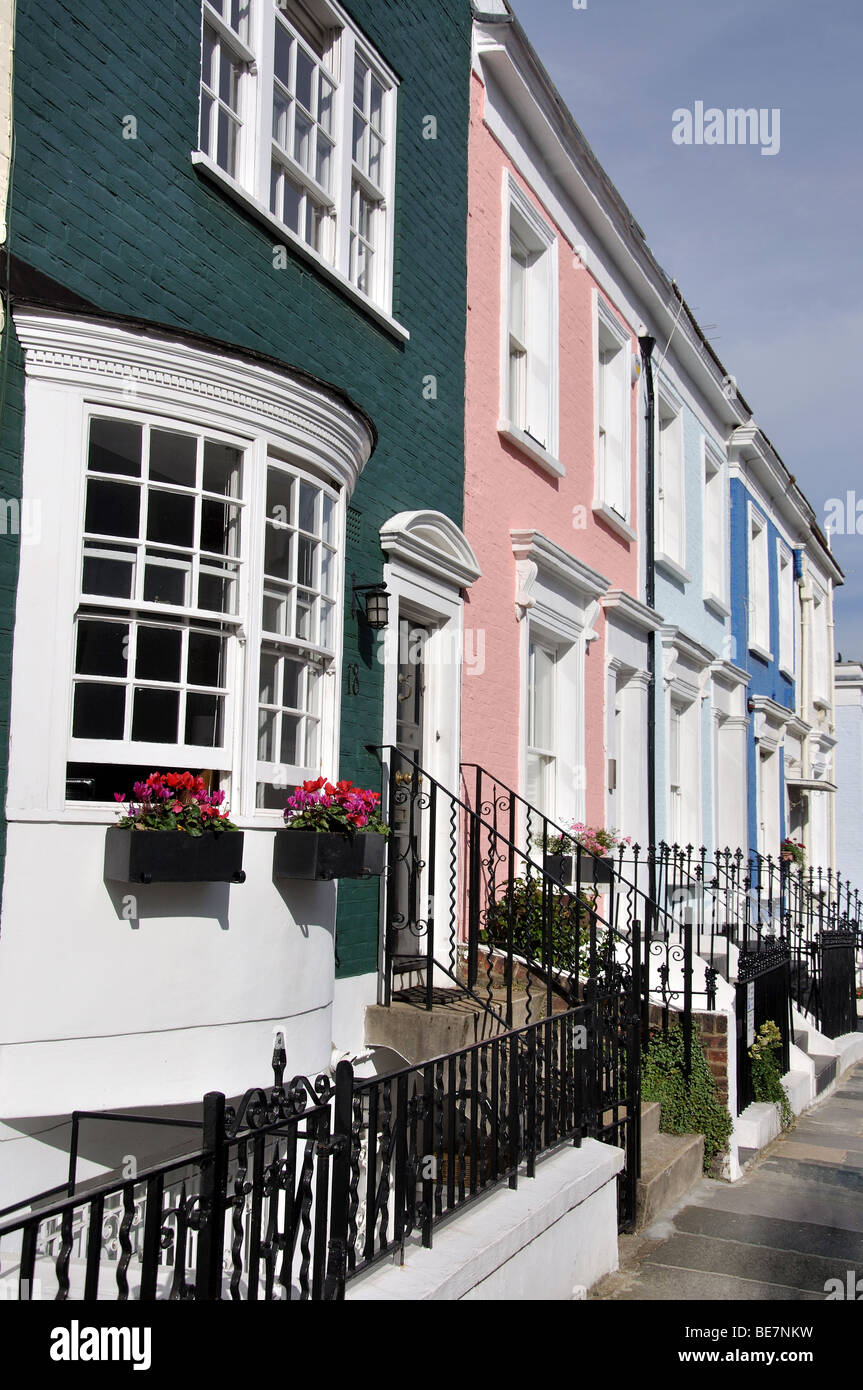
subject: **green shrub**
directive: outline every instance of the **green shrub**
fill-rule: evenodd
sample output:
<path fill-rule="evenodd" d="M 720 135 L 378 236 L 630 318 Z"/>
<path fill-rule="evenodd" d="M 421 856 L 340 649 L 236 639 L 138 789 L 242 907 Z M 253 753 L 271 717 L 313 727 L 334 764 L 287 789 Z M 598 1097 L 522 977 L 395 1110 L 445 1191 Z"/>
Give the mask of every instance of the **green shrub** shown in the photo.
<path fill-rule="evenodd" d="M 659 1102 L 661 1106 L 661 1128 L 663 1132 L 673 1134 L 700 1133 L 704 1136 L 704 1170 L 709 1173 L 715 1156 L 726 1148 L 733 1126 L 731 1116 L 719 1096 L 713 1076 L 693 1025 L 691 1053 L 691 1078 L 687 1086 L 684 1076 L 684 1037 L 682 1028 L 676 1024 L 669 1028 L 667 1037 L 660 1031 L 653 1031 L 643 1065 L 642 1078 L 642 1100 Z"/>
<path fill-rule="evenodd" d="M 780 1058 L 782 1041 L 780 1031 L 774 1021 L 770 1020 L 762 1025 L 749 1052 L 752 1066 L 752 1084 L 755 1101 L 780 1104 L 781 1110 L 782 1130 L 788 1130 L 794 1123 L 794 1115 L 787 1092 L 782 1084 Z"/>
<path fill-rule="evenodd" d="M 490 906 L 481 939 L 484 944 L 506 949 L 508 940 L 510 917 L 512 922 L 512 940 L 514 952 L 533 962 L 543 962 L 544 917 L 549 927 L 551 962 L 556 969 L 574 972 L 577 958 L 579 974 L 583 977 L 590 974 L 590 916 L 588 910 L 588 893 L 584 892 L 581 899 L 566 891 L 555 890 L 548 886 L 544 905 L 541 879 L 519 878 L 512 882 L 511 889 Z M 605 964 L 604 949 L 608 933 L 597 927 L 596 944 L 598 960 L 593 962 L 595 970 Z"/>

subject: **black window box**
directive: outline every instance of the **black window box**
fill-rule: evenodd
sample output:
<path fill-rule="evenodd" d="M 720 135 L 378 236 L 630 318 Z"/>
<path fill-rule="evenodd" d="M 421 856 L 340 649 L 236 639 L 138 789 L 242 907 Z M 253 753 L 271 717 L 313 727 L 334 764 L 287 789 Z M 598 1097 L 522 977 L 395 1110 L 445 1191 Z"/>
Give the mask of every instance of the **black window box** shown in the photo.
<path fill-rule="evenodd" d="M 318 832 L 300 829 L 285 829 L 276 833 L 274 852 L 274 877 L 278 879 L 317 880 L 331 880 L 337 878 L 366 878 L 382 874 L 384 869 L 386 856 L 386 836 L 376 833 L 362 833 L 354 835 L 337 832 Z"/>
<path fill-rule="evenodd" d="M 205 832 L 197 837 L 178 830 L 152 831 L 129 830 L 113 827 L 108 830 L 106 840 L 105 875 L 108 880 L 130 883 L 174 883 L 195 882 L 244 883 L 247 876 L 242 868 L 244 835 L 241 831 Z"/>

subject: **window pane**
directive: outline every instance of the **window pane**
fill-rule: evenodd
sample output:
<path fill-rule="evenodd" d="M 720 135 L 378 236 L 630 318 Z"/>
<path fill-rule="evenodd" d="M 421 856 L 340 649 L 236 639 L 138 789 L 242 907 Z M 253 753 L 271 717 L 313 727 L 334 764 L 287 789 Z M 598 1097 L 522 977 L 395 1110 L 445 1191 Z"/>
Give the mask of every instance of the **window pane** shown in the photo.
<path fill-rule="evenodd" d="M 201 101 L 199 140 L 200 147 L 206 154 L 212 154 L 211 139 L 211 126 L 214 103 L 212 98 L 202 92 Z"/>
<path fill-rule="evenodd" d="M 288 580 L 292 578 L 292 547 L 294 536 L 292 532 L 268 525 L 266 529 L 265 544 L 265 571 L 268 576 Z"/>
<path fill-rule="evenodd" d="M 304 537 L 300 537 L 298 547 L 297 583 L 308 588 L 317 587 L 316 580 L 316 556 L 319 547 L 316 543 Z"/>
<path fill-rule="evenodd" d="M 365 112 L 365 81 L 368 71 L 367 67 L 361 59 L 357 58 L 355 65 L 354 76 L 354 104 L 361 111 Z"/>
<path fill-rule="evenodd" d="M 332 649 L 335 645 L 335 610 L 334 605 L 322 601 L 320 605 L 321 614 L 320 619 L 321 625 L 319 645 Z"/>
<path fill-rule="evenodd" d="M 240 469 L 240 453 L 237 449 L 211 441 L 205 442 L 203 485 L 204 491 L 232 498 L 239 497 Z"/>
<path fill-rule="evenodd" d="M 333 551 L 323 549 L 321 559 L 321 592 L 328 597 L 334 597 L 336 566 L 336 557 Z"/>
<path fill-rule="evenodd" d="M 199 580 L 198 607 L 203 610 L 233 615 L 236 611 L 237 597 L 236 570 L 222 567 L 202 565 Z"/>
<path fill-rule="evenodd" d="M 77 624 L 76 672 L 80 674 L 122 678 L 127 675 L 127 659 L 129 635 L 128 624 L 82 619 Z"/>
<path fill-rule="evenodd" d="M 302 209 L 302 191 L 285 175 L 281 180 L 283 200 L 281 216 L 286 226 L 299 234 L 300 230 L 300 221 Z"/>
<path fill-rule="evenodd" d="M 287 29 L 277 19 L 275 27 L 274 62 L 275 76 L 286 88 L 290 89 L 290 57 L 293 40 Z"/>
<path fill-rule="evenodd" d="M 319 725 L 316 720 L 306 720 L 306 733 L 304 766 L 311 768 L 317 765 L 318 759 L 318 743 Z"/>
<path fill-rule="evenodd" d="M 262 652 L 261 656 L 259 686 L 259 696 L 261 704 L 272 705 L 278 703 L 278 659 L 274 654 Z"/>
<path fill-rule="evenodd" d="M 286 635 L 288 620 L 288 599 L 286 595 L 265 594 L 263 604 L 263 629 L 267 632 L 280 635 Z"/>
<path fill-rule="evenodd" d="M 364 149 L 364 138 L 366 130 L 366 124 L 360 115 L 355 112 L 353 119 L 353 144 L 352 149 L 354 162 L 356 162 L 361 168 L 365 168 Z"/>
<path fill-rule="evenodd" d="M 79 684 L 74 689 L 73 738 L 116 740 L 124 738 L 125 687 L 100 684 Z"/>
<path fill-rule="evenodd" d="M 273 122 L 272 135 L 274 140 L 284 149 L 288 149 L 290 100 L 277 91 L 274 95 L 273 102 Z M 277 166 L 274 166 L 274 176 L 277 171 Z"/>
<path fill-rule="evenodd" d="M 238 128 L 236 123 L 222 107 L 218 111 L 216 163 L 231 176 L 235 175 L 237 152 L 237 138 Z"/>
<path fill-rule="evenodd" d="M 239 509 L 208 499 L 203 499 L 201 511 L 201 550 L 227 556 L 235 556 L 237 551 Z"/>
<path fill-rule="evenodd" d="M 298 100 L 310 113 L 313 109 L 312 98 L 313 79 L 315 67 L 311 59 L 302 48 L 298 46 L 297 51 L 295 94 Z"/>
<path fill-rule="evenodd" d="M 327 495 L 323 493 L 322 498 L 323 521 L 322 530 L 323 539 L 331 545 L 335 545 L 336 541 L 335 532 L 335 503 L 333 499 Z"/>
<path fill-rule="evenodd" d="M 289 474 L 271 467 L 268 471 L 267 488 L 267 516 L 269 520 L 275 521 L 285 524 L 291 524 L 293 515 L 292 510 L 293 478 Z"/>
<path fill-rule="evenodd" d="M 299 529 L 319 535 L 319 529 L 317 507 L 317 502 L 320 495 L 318 489 L 302 481 L 300 485 L 299 510 Z"/>
<path fill-rule="evenodd" d="M 149 493 L 148 506 L 147 539 L 152 541 L 191 548 L 194 543 L 195 499 L 191 496 L 163 492 L 151 489 Z"/>
<path fill-rule="evenodd" d="M 263 710 L 259 713 L 258 758 L 261 762 L 273 763 L 277 760 L 275 750 L 276 744 L 276 730 L 277 714 Z"/>
<path fill-rule="evenodd" d="M 370 118 L 373 126 L 378 132 L 383 130 L 383 107 L 384 89 L 378 80 L 372 75 L 371 80 L 370 103 Z"/>
<path fill-rule="evenodd" d="M 196 487 L 196 472 L 197 440 L 193 437 L 152 429 L 150 440 L 150 456 L 149 477 L 151 482 L 160 482 L 190 488 Z"/>
<path fill-rule="evenodd" d="M 220 53 L 219 76 L 219 87 L 218 94 L 220 98 L 232 111 L 236 112 L 238 108 L 239 79 L 240 75 L 239 65 L 233 61 L 225 48 L 221 46 Z"/>
<path fill-rule="evenodd" d="M 218 747 L 222 740 L 221 732 L 223 699 L 217 696 L 191 692 L 187 695 L 186 714 L 185 743 L 208 747 Z"/>
<path fill-rule="evenodd" d="M 281 717 L 281 729 L 280 760 L 289 765 L 304 765 L 300 744 L 300 738 L 302 721 L 299 716 L 284 714 Z"/>
<path fill-rule="evenodd" d="M 180 557 L 154 555 L 148 551 L 144 577 L 144 598 L 147 602 L 186 607 L 189 601 L 188 588 L 191 573 L 191 562 Z"/>
<path fill-rule="evenodd" d="M 307 641 L 315 642 L 316 638 L 314 623 L 315 601 L 307 595 L 298 594 L 296 604 L 296 637 Z"/>
<path fill-rule="evenodd" d="M 179 691 L 137 689 L 134 696 L 132 736 L 135 741 L 158 743 L 173 743 L 177 741 L 179 706 Z"/>
<path fill-rule="evenodd" d="M 96 472 L 119 474 L 134 477 L 141 477 L 142 427 L 137 424 L 115 420 L 92 419 L 90 427 L 89 470 Z"/>
<path fill-rule="evenodd" d="M 216 73 L 217 39 L 214 31 L 205 25 L 203 35 L 203 48 L 202 77 L 203 83 L 211 89 L 215 91 Z"/>
<path fill-rule="evenodd" d="M 87 488 L 85 530 L 89 533 L 117 536 L 138 537 L 140 512 L 140 488 L 90 479 Z"/>
<path fill-rule="evenodd" d="M 283 690 L 282 703 L 284 707 L 294 709 L 302 709 L 302 679 L 305 668 L 303 664 L 297 661 L 286 658 L 283 663 Z"/>
<path fill-rule="evenodd" d="M 132 598 L 135 568 L 135 554 L 119 549 L 113 552 L 101 546 L 98 551 L 90 549 L 85 551 L 82 581 L 82 591 L 87 594 L 95 594 L 107 597 Z"/>
<path fill-rule="evenodd" d="M 314 126 L 309 118 L 297 111 L 295 119 L 294 148 L 294 157 L 299 165 L 307 172 L 311 171 Z"/>
<path fill-rule="evenodd" d="M 167 682 L 179 682 L 181 678 L 181 655 L 182 635 L 179 630 L 162 627 L 142 627 L 138 627 L 135 672 L 137 679 Z"/>
<path fill-rule="evenodd" d="M 192 631 L 189 636 L 188 673 L 188 681 L 190 685 L 218 688 L 224 686 L 223 658 L 224 654 L 224 641 L 219 635 Z"/>
<path fill-rule="evenodd" d="M 330 184 L 330 172 L 332 149 L 332 144 L 319 134 L 317 140 L 317 148 L 315 174 L 318 183 L 329 190 Z"/>
<path fill-rule="evenodd" d="M 334 102 L 334 88 L 326 80 L 319 76 L 320 89 L 319 94 L 319 104 L 318 119 L 321 126 L 327 134 L 332 134 Z"/>

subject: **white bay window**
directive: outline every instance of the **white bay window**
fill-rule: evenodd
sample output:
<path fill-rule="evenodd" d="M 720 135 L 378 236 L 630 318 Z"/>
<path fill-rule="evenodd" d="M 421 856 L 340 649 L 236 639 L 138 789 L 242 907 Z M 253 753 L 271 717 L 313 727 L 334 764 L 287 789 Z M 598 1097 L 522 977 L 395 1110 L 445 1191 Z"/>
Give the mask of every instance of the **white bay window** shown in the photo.
<path fill-rule="evenodd" d="M 194 159 L 217 177 L 226 175 L 233 193 L 246 194 L 248 202 L 372 302 L 388 311 L 391 300 L 396 79 L 339 5 L 327 0 L 202 0 L 203 23 L 199 150 Z"/>
<path fill-rule="evenodd" d="M 262 365 L 97 324 L 22 313 L 15 317 L 29 365 L 24 484 L 30 495 L 57 497 L 39 567 L 22 562 L 13 695 L 20 759 L 10 771 L 10 806 L 98 810 L 155 769 L 199 772 L 227 790 L 237 816 L 280 810 L 288 788 L 305 777 L 336 770 L 346 500 L 372 447 L 368 424 L 335 394 Z M 54 695 L 46 716 L 50 734 L 40 742 L 30 713 L 46 682 Z M 57 639 L 50 656 L 39 633 L 47 622 Z M 61 448 L 54 419 L 62 416 Z"/>

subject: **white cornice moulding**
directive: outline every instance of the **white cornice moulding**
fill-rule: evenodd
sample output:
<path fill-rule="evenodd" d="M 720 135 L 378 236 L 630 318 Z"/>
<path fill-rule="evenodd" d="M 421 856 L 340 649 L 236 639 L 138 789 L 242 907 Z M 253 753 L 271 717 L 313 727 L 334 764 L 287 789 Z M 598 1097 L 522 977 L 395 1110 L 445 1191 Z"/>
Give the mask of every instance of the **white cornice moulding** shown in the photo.
<path fill-rule="evenodd" d="M 579 593 L 593 600 L 598 600 L 609 591 L 609 580 L 564 550 L 541 533 L 531 530 L 510 530 L 513 552 L 517 561 L 529 561 L 536 565 L 538 569 L 556 576 Z"/>
<path fill-rule="evenodd" d="M 264 433 L 299 460 L 314 465 L 351 495 L 375 443 L 366 420 L 338 397 L 285 369 L 281 371 L 237 355 L 206 350 L 161 332 L 137 332 L 116 324 L 18 309 L 13 314 L 16 331 L 24 349 L 26 377 L 80 389 L 87 397 L 145 411 L 155 404 L 173 406 L 180 420 L 190 414 L 201 415 L 238 435 Z"/>
<path fill-rule="evenodd" d="M 396 514 L 384 524 L 380 532 L 381 547 L 391 560 L 395 558 L 411 568 L 423 570 L 447 582 L 457 589 L 467 588 L 480 578 L 481 570 L 475 555 L 465 536 L 456 523 L 442 513 L 430 509 Z"/>
<path fill-rule="evenodd" d="M 621 589 L 610 589 L 600 601 L 609 621 L 618 622 L 626 622 L 643 632 L 654 632 L 663 626 L 664 620 L 661 615 Z"/>

